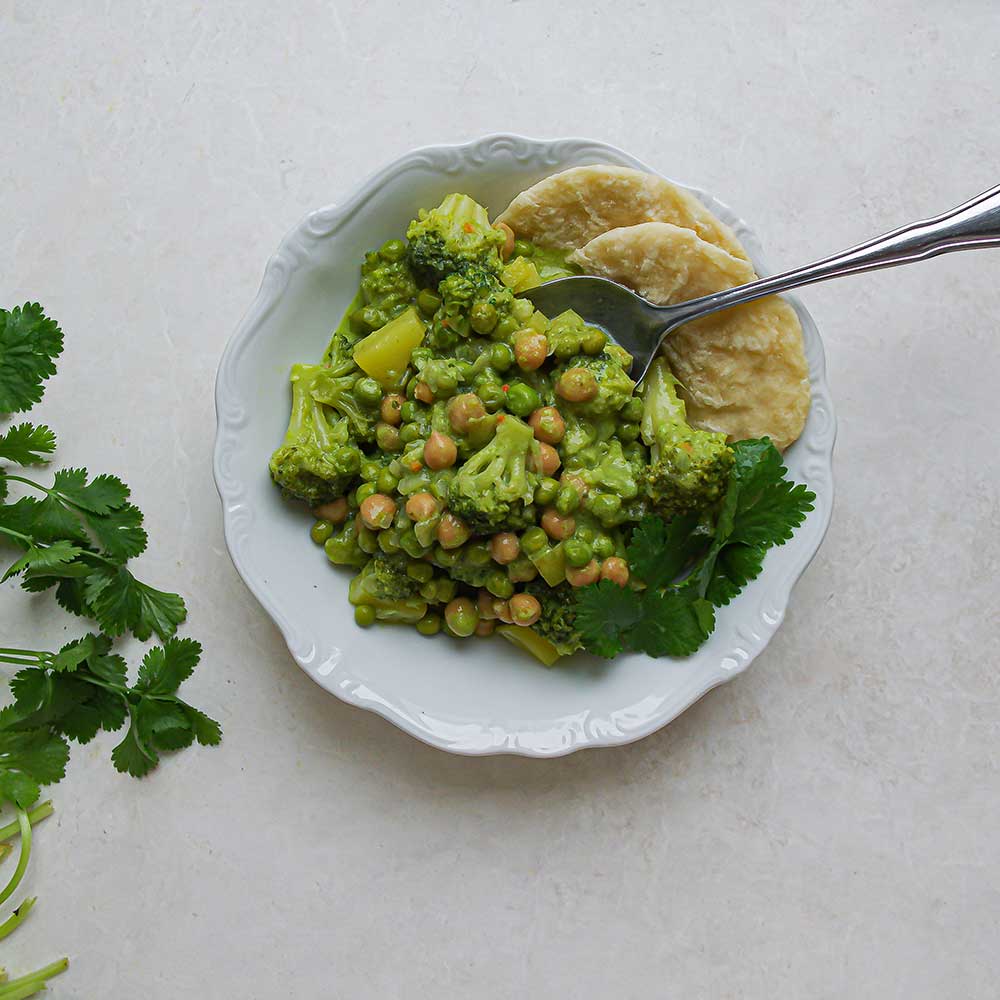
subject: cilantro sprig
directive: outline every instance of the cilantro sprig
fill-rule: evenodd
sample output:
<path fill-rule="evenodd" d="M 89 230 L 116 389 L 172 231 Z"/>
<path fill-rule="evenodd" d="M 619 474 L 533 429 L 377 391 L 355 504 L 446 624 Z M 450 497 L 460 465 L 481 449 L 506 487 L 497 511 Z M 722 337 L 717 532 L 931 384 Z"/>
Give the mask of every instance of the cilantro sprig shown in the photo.
<path fill-rule="evenodd" d="M 665 521 L 653 516 L 645 517 L 636 528 L 626 554 L 635 577 L 645 585 L 643 589 L 622 588 L 607 580 L 582 588 L 577 595 L 577 625 L 586 649 L 608 659 L 627 649 L 655 656 L 687 656 L 699 649 L 715 628 L 715 608 L 728 604 L 760 572 L 767 549 L 786 543 L 814 505 L 815 495 L 804 486 L 787 481 L 781 455 L 768 438 L 739 441 L 732 446 L 735 458 L 726 493 L 712 524 L 695 513 Z"/>
<path fill-rule="evenodd" d="M 101 631 L 89 633 L 53 652 L 10 647 L 0 648 L 0 661 L 20 668 L 10 680 L 12 702 L 0 710 L 0 806 L 7 802 L 15 809 L 15 821 L 0 828 L 0 862 L 10 850 L 7 840 L 19 836 L 20 850 L 15 870 L 0 894 L 1 905 L 18 889 L 30 857 L 33 825 L 52 813 L 51 802 L 38 804 L 41 788 L 63 779 L 72 743 L 88 744 L 100 731 L 125 733 L 110 755 L 118 771 L 140 778 L 156 767 L 161 754 L 199 744 L 213 747 L 222 739 L 219 724 L 177 694 L 200 660 L 202 646 L 192 639 L 174 637 L 187 612 L 182 598 L 136 579 L 127 564 L 148 545 L 141 512 L 130 500 L 130 489 L 115 475 L 91 476 L 85 468 L 58 469 L 48 485 L 0 466 L 0 541 L 17 551 L 0 582 L 17 577 L 27 592 L 55 589 L 56 600 L 65 610 L 96 622 Z M 0 309 L 0 415 L 23 411 L 40 400 L 63 344 L 62 331 L 35 303 L 8 311 Z M 44 465 L 56 449 L 56 437 L 49 427 L 22 422 L 0 433 L 0 461 L 25 467 Z M 47 980 L 68 967 L 66 958 L 13 981 L 0 969 L 0 1000 L 29 997 L 44 989 Z M 163 644 L 147 650 L 132 684 L 124 658 L 113 651 L 114 638 L 130 632 L 143 642 L 155 634 Z M 32 910 L 35 898 L 24 899 L 0 925 L 0 941 L 20 925 Z M 10 487 L 30 492 L 10 502 Z"/>

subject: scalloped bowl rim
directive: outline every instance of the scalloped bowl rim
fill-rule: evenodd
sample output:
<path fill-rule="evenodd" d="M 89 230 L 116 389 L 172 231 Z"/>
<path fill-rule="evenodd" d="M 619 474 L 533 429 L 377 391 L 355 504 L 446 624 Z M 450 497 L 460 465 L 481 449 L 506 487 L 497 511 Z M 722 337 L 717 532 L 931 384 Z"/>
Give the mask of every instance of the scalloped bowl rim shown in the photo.
<path fill-rule="evenodd" d="M 267 263 L 257 296 L 223 349 L 216 380 L 217 431 L 212 468 L 222 503 L 227 550 L 244 583 L 278 627 L 294 659 L 315 682 L 347 703 L 373 711 L 427 744 L 464 755 L 515 754 L 542 758 L 564 755 L 584 748 L 622 745 L 642 738 L 662 728 L 710 690 L 745 671 L 781 626 L 793 587 L 819 549 L 832 517 L 833 495 L 832 455 L 836 436 L 836 420 L 826 376 L 825 354 L 819 332 L 809 313 L 795 296 L 786 296 L 799 315 L 805 336 L 812 393 L 810 421 L 796 447 L 809 447 L 811 470 L 806 482 L 817 495 L 815 509 L 786 549 L 796 548 L 797 557 L 778 579 L 767 563 L 757 583 L 766 580 L 771 588 L 750 624 L 735 627 L 736 646 L 710 671 L 695 674 L 642 718 L 628 715 L 637 705 L 618 710 L 611 718 L 583 718 L 579 712 L 550 721 L 556 729 L 520 729 L 515 721 L 478 722 L 429 718 L 418 705 L 405 704 L 387 691 L 374 691 L 369 682 L 352 680 L 345 663 L 335 663 L 336 670 L 317 667 L 315 644 L 304 643 L 267 586 L 245 562 L 236 528 L 246 486 L 230 477 L 227 465 L 237 448 L 248 401 L 235 398 L 235 370 L 240 356 L 283 293 L 291 273 L 306 260 L 310 240 L 330 237 L 387 183 L 415 165 L 439 164 L 446 174 L 467 165 L 480 168 L 498 153 L 550 167 L 552 173 L 576 162 L 614 162 L 659 175 L 692 192 L 736 231 L 760 275 L 770 274 L 754 231 L 723 202 L 699 188 L 673 179 L 617 147 L 599 141 L 580 138 L 539 140 L 502 132 L 461 144 L 429 145 L 412 150 L 371 174 L 344 201 L 309 213 L 289 231 Z M 720 614 L 731 615 L 748 596 L 745 592 Z"/>

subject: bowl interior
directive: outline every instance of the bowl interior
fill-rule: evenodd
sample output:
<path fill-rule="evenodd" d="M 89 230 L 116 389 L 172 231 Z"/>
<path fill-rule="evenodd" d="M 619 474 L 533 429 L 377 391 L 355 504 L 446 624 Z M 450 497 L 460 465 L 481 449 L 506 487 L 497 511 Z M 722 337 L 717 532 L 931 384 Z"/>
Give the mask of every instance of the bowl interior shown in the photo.
<path fill-rule="evenodd" d="M 225 508 L 227 540 L 238 570 L 282 630 L 295 658 L 320 685 L 346 700 L 376 710 L 428 742 L 467 753 L 507 751 L 549 755 L 592 744 L 623 742 L 659 727 L 706 690 L 747 666 L 780 622 L 791 586 L 818 546 L 828 521 L 832 490 L 829 463 L 834 421 L 822 378 L 822 348 L 814 324 L 801 307 L 814 390 L 813 410 L 803 438 L 785 455 L 791 474 L 818 493 L 817 509 L 788 545 L 769 553 L 765 571 L 730 608 L 720 609 L 718 629 L 698 654 L 681 662 L 628 655 L 609 663 L 582 654 L 549 671 L 499 638 L 483 641 L 427 640 L 405 627 L 356 628 L 345 596 L 350 573 L 332 566 L 309 537 L 310 518 L 305 508 L 282 501 L 266 473 L 269 453 L 280 443 L 288 414 L 287 374 L 291 362 L 318 360 L 333 329 L 357 288 L 359 262 L 366 251 L 402 233 L 418 208 L 433 206 L 448 192 L 460 189 L 499 213 L 516 193 L 547 174 L 581 163 L 610 162 L 650 169 L 618 150 L 590 142 L 538 143 L 496 136 L 473 145 L 417 151 L 374 177 L 343 205 L 311 214 L 286 240 L 268 267 L 259 297 L 228 347 L 220 369 L 218 392 L 219 426 L 216 473 Z M 764 268 L 755 238 L 725 206 L 703 195 L 712 209 L 737 229 L 760 271 Z"/>

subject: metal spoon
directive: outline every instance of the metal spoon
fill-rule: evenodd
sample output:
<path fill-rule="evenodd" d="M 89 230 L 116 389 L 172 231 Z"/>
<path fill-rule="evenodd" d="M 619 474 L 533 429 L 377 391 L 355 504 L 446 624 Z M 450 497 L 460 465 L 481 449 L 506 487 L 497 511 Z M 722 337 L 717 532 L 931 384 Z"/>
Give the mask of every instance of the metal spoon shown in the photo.
<path fill-rule="evenodd" d="M 961 250 L 1000 246 L 1000 186 L 994 187 L 945 214 L 900 228 L 812 264 L 692 300 L 668 306 L 655 306 L 615 281 L 591 276 L 576 276 L 554 280 L 521 293 L 549 318 L 572 308 L 589 323 L 600 327 L 635 357 L 630 375 L 641 382 L 662 341 L 675 329 L 695 319 L 766 296 L 837 277 L 926 259 L 940 254 Z"/>

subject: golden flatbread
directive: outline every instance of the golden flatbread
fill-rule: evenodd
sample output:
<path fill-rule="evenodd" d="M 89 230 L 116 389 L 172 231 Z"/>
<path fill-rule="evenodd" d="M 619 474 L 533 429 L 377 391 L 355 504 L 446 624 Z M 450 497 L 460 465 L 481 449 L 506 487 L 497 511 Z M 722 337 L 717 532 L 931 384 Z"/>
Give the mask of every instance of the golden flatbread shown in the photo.
<path fill-rule="evenodd" d="M 720 221 L 692 195 L 656 175 L 620 166 L 596 165 L 576 167 L 549 176 L 517 195 L 497 220 L 511 226 L 516 236 L 547 247 L 575 249 L 608 230 L 650 222 L 661 221 L 692 230 L 705 240 L 730 252 L 733 256 L 746 259 L 747 255 L 731 229 Z"/>
<path fill-rule="evenodd" d="M 688 324 L 669 336 L 662 350 L 680 383 L 689 421 L 695 426 L 725 432 L 731 440 L 767 436 L 782 450 L 799 437 L 809 411 L 810 391 L 801 327 L 794 309 L 780 297 L 771 296 Z M 629 286 L 656 304 L 672 304 L 753 280 L 751 265 L 690 232 L 672 225 L 648 224 L 616 229 L 593 238 L 572 257 L 590 273 L 604 276 Z"/>

